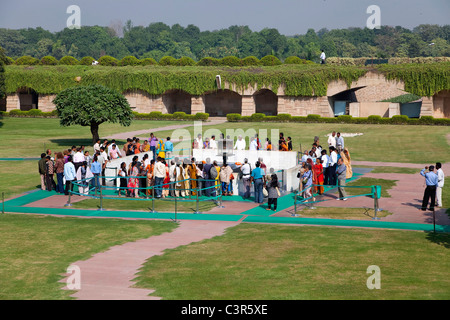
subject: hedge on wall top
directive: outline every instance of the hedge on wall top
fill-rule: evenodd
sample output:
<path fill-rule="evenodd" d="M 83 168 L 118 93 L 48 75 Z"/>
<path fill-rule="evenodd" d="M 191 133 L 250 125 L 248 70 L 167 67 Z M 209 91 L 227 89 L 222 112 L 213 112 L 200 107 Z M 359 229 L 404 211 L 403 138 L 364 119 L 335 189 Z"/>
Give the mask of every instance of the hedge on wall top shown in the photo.
<path fill-rule="evenodd" d="M 296 56 L 291 56 L 287 58 L 286 58 L 284 62 L 284 64 L 313 64 L 314 62 L 308 60 L 302 59 Z"/>
<path fill-rule="evenodd" d="M 58 64 L 58 60 L 52 56 L 43 56 L 45 57 L 41 58 L 40 63 L 42 65 L 56 65 Z"/>
<path fill-rule="evenodd" d="M 178 62 L 176 61 L 178 60 L 170 56 L 165 56 L 161 58 L 159 62 L 159 65 L 164 66 L 176 66 Z"/>
<path fill-rule="evenodd" d="M 241 60 L 238 58 L 234 56 L 228 56 L 221 59 L 220 60 L 220 64 L 224 66 L 236 67 L 241 65 Z"/>
<path fill-rule="evenodd" d="M 119 60 L 111 56 L 105 55 L 106 56 L 102 56 L 98 61 L 100 65 L 107 66 L 118 66 L 119 64 Z"/>
<path fill-rule="evenodd" d="M 219 66 L 221 61 L 215 58 L 210 57 L 206 57 L 204 58 L 203 58 L 199 61 L 197 63 L 198 66 Z"/>
<path fill-rule="evenodd" d="M 272 55 L 268 55 L 268 56 L 263 57 L 260 61 L 262 65 L 267 66 L 272 66 L 281 65 L 282 63 L 278 58 Z"/>
<path fill-rule="evenodd" d="M 40 61 L 37 59 L 33 57 L 29 56 L 23 56 L 19 58 L 15 61 L 16 66 L 17 65 L 38 65 Z"/>
<path fill-rule="evenodd" d="M 196 63 L 192 58 L 188 57 L 183 57 L 179 59 L 177 65 L 182 66 L 194 66 Z"/>
<path fill-rule="evenodd" d="M 83 57 L 79 62 L 80 65 L 92 65 L 92 62 L 96 60 L 94 58 L 90 56 L 85 56 L 87 57 Z"/>
<path fill-rule="evenodd" d="M 257 66 L 261 65 L 261 64 L 260 60 L 256 57 L 254 56 L 250 56 L 242 59 L 241 62 L 242 66 Z"/>
<path fill-rule="evenodd" d="M 140 65 L 146 66 L 147 65 L 157 65 L 158 63 L 155 59 L 151 58 L 145 58 L 140 60 Z"/>
<path fill-rule="evenodd" d="M 66 56 L 62 58 L 61 58 L 59 62 L 59 64 L 64 65 L 76 65 L 80 62 L 77 59 L 71 56 Z"/>
<path fill-rule="evenodd" d="M 123 58 L 120 61 L 119 65 L 122 66 L 133 66 L 140 65 L 141 61 L 134 56 L 127 56 Z"/>

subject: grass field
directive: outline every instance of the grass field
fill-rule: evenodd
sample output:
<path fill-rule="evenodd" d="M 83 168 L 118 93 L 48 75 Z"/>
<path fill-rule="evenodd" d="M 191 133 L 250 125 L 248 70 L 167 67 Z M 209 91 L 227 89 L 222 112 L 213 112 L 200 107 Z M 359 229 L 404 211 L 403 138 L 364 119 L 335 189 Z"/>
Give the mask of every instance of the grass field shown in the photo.
<path fill-rule="evenodd" d="M 343 219 L 358 220 L 371 220 L 374 216 L 374 212 L 372 207 L 368 212 L 363 208 L 349 208 L 327 207 L 315 207 L 315 209 L 306 209 L 296 212 L 303 217 L 314 218 Z M 384 209 L 383 211 L 377 212 L 377 217 L 379 218 L 386 217 L 392 214 Z"/>
<path fill-rule="evenodd" d="M 137 287 L 156 289 L 154 295 L 169 299 L 186 299 L 190 300 L 215 299 L 235 300 L 322 299 L 450 299 L 450 281 L 448 277 L 450 234 L 429 234 L 421 232 L 315 227 L 300 227 L 242 224 L 230 230 L 223 236 L 167 251 L 164 255 L 153 257 L 147 261 L 137 278 Z M 367 268 L 372 265 L 379 266 L 381 273 L 381 290 L 369 290 L 366 285 L 368 277 Z"/>
<path fill-rule="evenodd" d="M 78 146 L 85 145 L 87 150 L 93 151 L 92 136 L 89 127 L 76 126 L 64 127 L 60 126 L 59 119 L 49 118 L 16 118 L 6 117 L 1 120 L 3 124 L 0 128 L 1 137 L 0 142 L 0 158 L 13 157 L 29 157 L 36 158 L 47 149 L 57 152 L 67 149 L 74 145 Z M 117 124 L 105 123 L 100 126 L 99 133 L 100 137 L 108 136 L 117 133 L 128 132 L 140 130 L 148 130 L 148 137 L 152 129 L 182 123 L 179 121 L 148 121 L 136 120 L 128 127 L 124 127 Z M 123 145 L 126 141 L 117 140 Z M 182 122 L 185 124 L 190 122 Z"/>
<path fill-rule="evenodd" d="M 0 275 L 0 300 L 10 299 L 15 300 L 41 300 L 68 299 L 71 292 L 60 290 L 65 284 L 57 282 L 70 264 L 76 261 L 89 258 L 92 254 L 104 251 L 112 246 L 148 237 L 170 231 L 175 226 L 172 222 L 152 221 L 129 221 L 114 219 L 98 219 L 58 218 L 54 217 L 13 214 L 0 215 Z"/>

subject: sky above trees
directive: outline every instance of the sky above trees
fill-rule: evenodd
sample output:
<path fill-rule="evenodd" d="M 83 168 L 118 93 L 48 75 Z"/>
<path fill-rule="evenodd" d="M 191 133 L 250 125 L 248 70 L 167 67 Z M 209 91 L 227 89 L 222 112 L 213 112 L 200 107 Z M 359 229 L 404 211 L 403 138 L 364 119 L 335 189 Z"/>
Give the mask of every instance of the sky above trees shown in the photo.
<path fill-rule="evenodd" d="M 450 1 L 446 0 L 321 0 L 281 0 L 277 1 L 259 0 L 230 0 L 226 1 L 208 0 L 130 0 L 126 1 L 114 0 L 2 0 L 0 15 L 0 28 L 18 29 L 32 27 L 41 27 L 54 33 L 65 28 L 68 17 L 67 7 L 74 4 L 79 6 L 81 11 L 81 26 L 124 24 L 128 20 L 132 20 L 135 26 L 147 26 L 151 23 L 160 22 L 170 25 L 179 24 L 186 27 L 190 24 L 197 26 L 201 31 L 223 29 L 233 25 L 246 25 L 256 32 L 268 28 L 275 28 L 282 34 L 289 36 L 304 34 L 311 28 L 317 30 L 324 28 L 331 29 L 340 29 L 352 27 L 364 28 L 369 15 L 366 11 L 370 5 L 379 5 L 381 12 L 381 24 L 388 26 L 400 26 L 411 29 L 421 24 L 447 24 L 450 13 Z"/>

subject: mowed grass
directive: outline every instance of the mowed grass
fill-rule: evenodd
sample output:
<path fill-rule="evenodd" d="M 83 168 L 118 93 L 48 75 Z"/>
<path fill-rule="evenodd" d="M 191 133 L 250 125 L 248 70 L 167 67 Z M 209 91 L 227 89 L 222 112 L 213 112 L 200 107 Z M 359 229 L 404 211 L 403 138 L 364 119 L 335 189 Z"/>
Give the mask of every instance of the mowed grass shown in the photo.
<path fill-rule="evenodd" d="M 356 166 L 352 166 L 352 168 L 372 168 L 374 169 L 370 172 L 373 173 L 389 173 L 408 174 L 416 174 L 420 173 L 420 169 L 402 167 L 382 166 L 368 166 L 358 165 Z"/>
<path fill-rule="evenodd" d="M 69 299 L 70 291 L 60 290 L 65 284 L 58 282 L 71 264 L 77 261 L 87 259 L 93 254 L 104 251 L 113 246 L 171 231 L 175 226 L 174 222 L 151 221 L 136 221 L 113 219 L 88 219 L 12 214 L 2 214 L 0 218 L 0 284 L 0 300 L 40 300 Z"/>
<path fill-rule="evenodd" d="M 157 290 L 153 294 L 167 300 L 206 300 L 210 299 L 247 300 L 354 299 L 450 299 L 450 280 L 448 276 L 450 235 L 405 231 L 318 227 L 301 227 L 247 224 L 242 224 L 227 231 L 225 235 L 193 244 L 166 251 L 164 255 L 153 257 L 147 261 L 137 278 L 137 287 Z M 381 273 L 381 290 L 369 290 L 366 284 L 370 275 L 366 270 L 373 265 L 379 266 Z"/>
<path fill-rule="evenodd" d="M 352 160 L 387 162 L 419 163 L 440 162 L 444 163 L 448 160 L 449 148 L 446 136 L 449 132 L 449 127 L 443 126 L 384 125 L 352 124 L 312 124 L 290 123 L 227 123 L 214 126 L 214 128 L 202 127 L 203 137 L 210 137 L 214 134 L 217 138 L 221 132 L 229 136 L 247 135 L 247 147 L 248 145 L 248 137 L 258 133 L 261 139 L 264 135 L 264 131 L 274 144 L 278 144 L 278 132 L 283 132 L 285 137 L 290 136 L 292 137 L 294 151 L 309 150 L 316 135 L 320 138 L 319 142 L 322 146 L 327 147 L 327 135 L 333 131 L 344 133 L 363 133 L 363 136 L 349 137 L 345 138 L 345 145 L 350 151 Z M 190 141 L 176 144 L 176 148 L 188 147 L 197 135 L 197 130 L 194 135 L 194 127 L 189 127 L 176 132 L 189 132 Z M 161 131 L 159 135 L 166 136 L 171 135 L 172 131 Z"/>
<path fill-rule="evenodd" d="M 41 153 L 48 149 L 54 152 L 59 152 L 69 148 L 73 145 L 79 146 L 84 144 L 90 152 L 93 150 L 92 136 L 89 127 L 83 127 L 78 125 L 66 127 L 60 126 L 60 120 L 53 118 L 15 118 L 5 117 L 1 119 L 0 134 L 0 158 L 25 157 L 30 157 L 34 158 L 39 157 Z M 141 130 L 148 130 L 148 137 L 152 129 L 176 124 L 180 124 L 180 121 L 150 121 L 134 120 L 129 127 L 125 127 L 118 124 L 106 123 L 101 124 L 99 131 L 100 138 L 118 133 L 129 132 Z M 121 141 L 122 146 L 126 141 Z M 185 124 L 190 122 L 182 122 Z"/>
<path fill-rule="evenodd" d="M 3 192 L 6 200 L 11 197 L 39 187 L 40 189 L 40 176 L 38 170 L 38 161 L 0 161 L 0 197 Z"/>
<path fill-rule="evenodd" d="M 359 186 L 371 186 L 376 185 L 381 186 L 381 197 L 391 197 L 388 191 L 396 185 L 396 180 L 380 179 L 374 178 L 362 177 L 355 181 L 345 184 L 350 187 Z M 344 188 L 348 195 L 353 196 L 371 193 L 372 192 L 371 188 Z"/>
<path fill-rule="evenodd" d="M 152 200 L 133 200 L 133 198 L 127 198 L 130 200 L 124 200 L 104 199 L 102 204 L 104 209 L 109 210 L 132 211 L 148 211 L 152 209 Z M 174 199 L 169 198 L 166 200 L 154 200 L 154 206 L 156 212 L 175 212 L 175 203 Z M 73 208 L 84 209 L 96 209 L 100 208 L 100 199 L 89 199 L 74 203 L 73 204 Z M 196 202 L 188 201 L 179 201 L 177 203 L 177 212 L 181 212 L 192 213 L 196 211 Z M 212 200 L 211 200 L 199 202 L 199 212 L 206 212 L 217 206 Z M 195 200 L 195 196 L 191 199 Z"/>

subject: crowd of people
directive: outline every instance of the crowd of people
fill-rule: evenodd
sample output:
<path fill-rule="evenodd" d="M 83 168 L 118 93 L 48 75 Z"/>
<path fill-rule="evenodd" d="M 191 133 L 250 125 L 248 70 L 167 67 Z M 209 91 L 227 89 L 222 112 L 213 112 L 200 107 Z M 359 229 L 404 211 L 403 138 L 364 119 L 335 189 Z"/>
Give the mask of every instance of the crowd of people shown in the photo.
<path fill-rule="evenodd" d="M 313 195 L 316 194 L 322 195 L 324 192 L 324 185 L 338 185 L 339 196 L 337 200 L 347 201 L 347 194 L 345 190 L 346 180 L 353 176 L 350 153 L 344 144 L 344 139 L 339 132 L 333 131 L 327 140 L 328 150 L 320 145 L 319 137 L 316 136 L 310 150 L 305 151 L 301 159 L 302 165 L 297 175 L 300 180 L 299 190 L 304 199 L 311 199 L 315 201 Z"/>
<path fill-rule="evenodd" d="M 74 181 L 78 186 L 78 193 L 87 195 L 92 189 L 98 192 L 101 185 L 105 185 L 105 171 L 108 161 L 134 155 L 130 164 L 122 162 L 118 171 L 119 181 L 117 187 L 119 196 L 138 197 L 143 196 L 159 198 L 163 198 L 168 196 L 179 197 L 202 195 L 213 197 L 221 194 L 226 196 L 233 194 L 232 181 L 238 173 L 246 186 L 246 192 L 245 197 L 249 198 L 251 182 L 255 184 L 256 201 L 261 204 L 263 200 L 263 191 L 260 187 L 263 175 L 265 181 L 271 181 L 271 176 L 265 177 L 266 168 L 261 158 L 255 166 L 262 169 L 259 175 L 257 170 L 252 170 L 247 160 L 237 174 L 226 162 L 219 166 L 217 161 L 198 161 L 194 158 L 183 158 L 173 157 L 173 144 L 169 136 L 165 139 L 156 137 L 152 132 L 149 139 L 142 142 L 137 137 L 129 138 L 121 149 L 114 139 L 110 141 L 106 139 L 102 140 L 98 139 L 93 146 L 93 155 L 83 146 L 76 146 L 53 155 L 50 149 L 43 153 L 39 162 L 39 171 L 41 178 L 41 189 L 68 195 L 73 189 Z M 201 143 L 194 147 L 215 148 L 215 137 L 200 142 L 199 138 L 195 140 Z M 257 136 L 251 140 L 258 150 L 260 146 Z M 145 153 L 141 159 L 138 153 Z M 284 139 L 281 133 L 280 140 Z M 54 178 L 56 174 L 56 183 Z"/>

